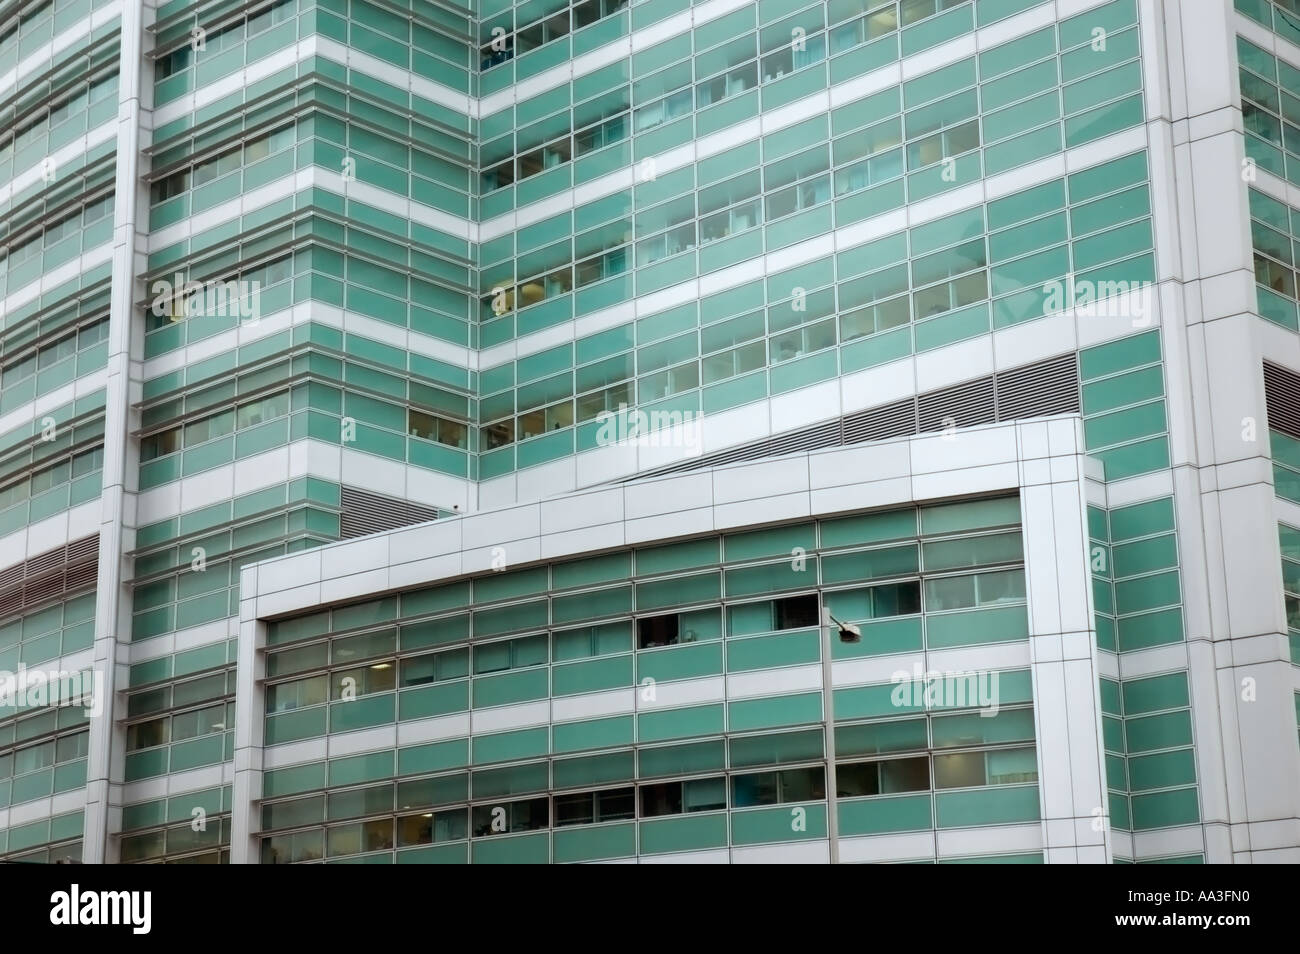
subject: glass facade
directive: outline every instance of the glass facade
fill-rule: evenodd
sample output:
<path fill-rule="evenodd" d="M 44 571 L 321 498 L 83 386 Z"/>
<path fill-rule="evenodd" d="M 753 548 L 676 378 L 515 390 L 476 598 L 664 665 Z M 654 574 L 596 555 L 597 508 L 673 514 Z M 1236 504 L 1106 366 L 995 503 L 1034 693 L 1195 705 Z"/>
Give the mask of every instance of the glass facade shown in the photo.
<path fill-rule="evenodd" d="M 9 681 L 24 669 L 73 671 L 90 668 L 95 622 L 94 580 L 34 579 L 36 568 L 23 563 L 37 552 L 68 543 L 79 533 L 44 535 L 45 545 L 33 546 L 29 527 L 60 523 L 70 509 L 99 504 L 106 438 L 104 385 L 111 291 L 120 58 L 123 46 L 118 6 L 106 0 L 49 0 L 10 7 L 0 22 L 0 209 L 0 516 L 4 595 L 0 618 L 0 667 Z M 90 717 L 83 707 L 48 705 L 49 692 L 21 699 L 10 688 L 0 702 L 0 809 L 7 818 L 0 835 L 0 856 L 8 861 L 74 863 L 82 860 Z"/>
<path fill-rule="evenodd" d="M 1190 336 L 1201 315 L 1173 299 L 1204 277 L 1238 274 L 1261 356 L 1300 329 L 1300 216 L 1287 190 L 1300 172 L 1300 16 L 1289 2 L 1221 0 L 1230 101 L 1193 109 L 1174 95 L 1165 30 L 1136 0 L 1074 3 L 1067 17 L 1042 0 L 164 0 L 24 0 L 0 10 L 0 667 L 87 672 L 98 658 L 121 661 L 100 711 L 0 695 L 0 860 L 188 863 L 580 861 L 816 847 L 855 838 L 864 861 L 1084 861 L 1052 844 L 1051 739 L 1028 646 L 1057 631 L 1033 609 L 1035 567 L 1078 591 L 1096 698 L 1069 702 L 1096 716 L 1104 861 L 1233 860 L 1209 830 L 1232 812 L 1212 798 L 1207 685 L 1188 647 L 1221 634 L 1201 596 L 1214 588 L 1212 509 L 1181 475 L 1228 463 L 1195 362 L 1230 348 Z M 528 552 L 392 578 L 401 528 L 437 517 L 458 560 L 475 551 L 467 517 L 667 472 L 709 467 L 929 433 L 953 437 L 954 474 L 981 466 L 965 429 L 1069 414 L 1079 426 L 1080 460 L 1017 444 L 1016 480 L 914 492 L 884 508 L 856 496 L 699 527 L 662 516 L 662 532 Z M 1221 413 L 1259 428 L 1267 573 L 1282 573 L 1265 631 L 1297 649 L 1300 432 L 1276 387 L 1263 405 Z M 1187 245 L 1193 205 L 1168 128 L 1220 108 L 1241 112 L 1224 181 L 1241 219 L 1195 226 L 1244 236 L 1222 268 Z M 927 666 L 970 658 L 1000 678 L 1001 709 L 892 702 L 888 666 L 918 654 Z M 377 532 L 366 585 L 280 610 L 265 588 L 296 559 Z M 1019 502 L 1042 483 L 1075 487 L 1086 562 L 1074 568 L 1033 549 Z M 870 856 L 876 835 L 961 833 L 1005 829 L 1008 848 Z M 862 629 L 861 643 L 835 645 L 833 753 L 819 669 L 823 610 Z M 249 800 L 235 797 L 235 752 L 261 747 L 268 766 Z M 651 687 L 681 701 L 653 712 L 607 710 L 605 697 Z M 1235 380 L 1262 381 L 1256 353 Z M 608 525 L 635 522 L 619 503 Z"/>
<path fill-rule="evenodd" d="M 482 577 L 274 623 L 268 634 L 265 737 L 269 752 L 281 744 L 366 728 L 555 699 L 575 705 L 609 690 L 634 687 L 643 700 L 706 677 L 769 672 L 820 660 L 820 605 L 864 628 L 863 644 L 839 647 L 841 659 L 1027 639 L 1028 632 L 1018 500 L 1002 497 L 706 537 Z M 267 772 L 268 799 L 262 803 L 262 862 L 277 863 L 338 858 L 353 862 L 577 861 L 825 838 L 827 814 L 821 693 L 813 690 L 548 724 L 369 753 Z M 839 810 L 846 835 L 1038 820 L 1031 686 L 1027 669 L 998 672 L 1000 710 L 990 718 L 950 692 L 898 707 L 892 682 L 835 691 Z"/>

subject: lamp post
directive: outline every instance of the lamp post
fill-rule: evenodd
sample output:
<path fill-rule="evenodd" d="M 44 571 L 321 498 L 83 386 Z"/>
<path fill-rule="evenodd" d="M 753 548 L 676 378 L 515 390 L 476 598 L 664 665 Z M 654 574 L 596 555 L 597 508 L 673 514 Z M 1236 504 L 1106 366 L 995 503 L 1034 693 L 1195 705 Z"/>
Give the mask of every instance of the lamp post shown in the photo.
<path fill-rule="evenodd" d="M 826 786 L 828 810 L 827 818 L 830 864 L 839 864 L 836 756 L 830 631 L 833 624 L 837 628 L 840 641 L 844 643 L 858 643 L 861 638 L 861 631 L 857 626 L 840 622 L 833 616 L 828 608 L 823 608 L 821 623 L 822 688 L 825 734 L 825 743 L 827 747 L 826 772 Z"/>

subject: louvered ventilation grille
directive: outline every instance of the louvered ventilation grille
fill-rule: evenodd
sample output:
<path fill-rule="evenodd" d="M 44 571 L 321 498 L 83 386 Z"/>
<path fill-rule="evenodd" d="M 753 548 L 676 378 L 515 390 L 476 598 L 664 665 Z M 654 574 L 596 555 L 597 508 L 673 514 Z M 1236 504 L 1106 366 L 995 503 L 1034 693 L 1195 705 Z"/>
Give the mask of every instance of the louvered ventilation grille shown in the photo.
<path fill-rule="evenodd" d="M 774 456 L 790 453 L 802 452 L 834 446 L 841 444 L 841 421 L 832 421 L 825 424 L 792 432 L 769 439 L 770 448 L 769 455 Z"/>
<path fill-rule="evenodd" d="M 684 472 L 743 461 L 941 430 L 950 424 L 965 427 L 1016 419 L 1079 412 L 1080 402 L 1076 353 L 1072 353 L 844 416 L 840 418 L 637 475 L 627 480 Z M 1292 406 L 1300 409 L 1300 377 L 1291 375 L 1297 397 Z"/>
<path fill-rule="evenodd" d="M 1071 353 L 1052 360 L 1011 370 L 997 375 L 996 386 L 997 420 L 1010 420 L 1016 418 L 1080 412 L 1080 402 L 1076 355 Z"/>
<path fill-rule="evenodd" d="M 987 377 L 918 396 L 918 412 L 919 432 L 939 430 L 952 426 L 967 427 L 996 422 L 994 403 L 994 381 L 992 377 Z"/>
<path fill-rule="evenodd" d="M 344 486 L 341 491 L 340 537 L 346 539 L 432 520 L 440 517 L 437 509 Z"/>
<path fill-rule="evenodd" d="M 7 592 L 9 588 L 16 583 L 20 583 L 24 576 L 25 564 L 19 564 L 8 568 L 0 572 L 0 592 Z"/>
<path fill-rule="evenodd" d="M 1263 365 L 1268 426 L 1300 441 L 1300 375 L 1265 361 Z"/>
<path fill-rule="evenodd" d="M 855 413 L 843 418 L 843 442 L 847 444 L 884 439 L 917 433 L 916 404 L 914 398 Z"/>
<path fill-rule="evenodd" d="M 91 558 L 97 558 L 99 542 L 97 534 L 67 544 L 68 562 L 76 562 Z"/>
<path fill-rule="evenodd" d="M 66 576 L 66 588 L 71 591 L 96 585 L 98 571 L 98 559 L 92 561 L 69 567 Z"/>
<path fill-rule="evenodd" d="M 21 614 L 45 604 L 67 597 L 76 591 L 94 587 L 98 571 L 98 535 L 96 534 L 32 557 L 25 562 L 0 571 L 0 618 Z"/>

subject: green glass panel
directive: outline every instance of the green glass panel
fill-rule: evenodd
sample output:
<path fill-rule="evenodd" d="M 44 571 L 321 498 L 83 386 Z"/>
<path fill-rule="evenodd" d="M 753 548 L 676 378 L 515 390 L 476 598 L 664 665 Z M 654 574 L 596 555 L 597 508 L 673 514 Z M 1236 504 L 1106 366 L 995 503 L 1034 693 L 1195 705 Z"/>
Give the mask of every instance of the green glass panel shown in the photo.
<path fill-rule="evenodd" d="M 536 834 L 506 837 L 489 838 L 472 841 L 471 846 L 472 864 L 546 864 L 550 862 L 550 834 L 546 832 Z"/>
<path fill-rule="evenodd" d="M 899 831 L 929 830 L 933 827 L 931 798 L 929 794 L 862 799 L 838 802 L 839 826 L 839 836 L 863 835 Z"/>
<path fill-rule="evenodd" d="M 775 808 L 732 812 L 731 818 L 732 843 L 737 846 L 757 844 L 821 839 L 827 836 L 826 817 L 826 804 L 818 802 L 805 805 L 794 805 Z"/>
<path fill-rule="evenodd" d="M 936 820 L 938 828 L 951 828 L 1035 821 L 1039 819 L 1039 794 L 1037 786 L 1020 786 L 1016 787 L 996 787 L 969 791 L 937 793 L 935 797 Z"/>
<path fill-rule="evenodd" d="M 650 855 L 727 847 L 728 839 L 726 813 L 701 815 L 690 815 L 640 822 L 640 854 Z"/>
<path fill-rule="evenodd" d="M 719 734 L 723 731 L 724 714 L 722 703 L 667 710 L 661 712 L 643 711 L 637 715 L 638 741 L 645 743 L 685 737 Z"/>
<path fill-rule="evenodd" d="M 635 856 L 637 849 L 637 834 L 635 822 L 626 824 L 606 825 L 588 828 L 579 827 L 557 829 L 554 835 L 554 863 L 581 862 Z"/>

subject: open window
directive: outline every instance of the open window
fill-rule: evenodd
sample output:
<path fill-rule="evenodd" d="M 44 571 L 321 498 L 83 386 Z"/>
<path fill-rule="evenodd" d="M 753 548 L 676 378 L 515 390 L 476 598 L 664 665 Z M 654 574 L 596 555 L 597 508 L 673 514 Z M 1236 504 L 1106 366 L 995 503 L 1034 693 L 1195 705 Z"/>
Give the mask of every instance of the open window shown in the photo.
<path fill-rule="evenodd" d="M 550 827 L 550 798 L 543 797 L 504 803 L 473 805 L 471 826 L 473 837 L 480 837 L 541 829 Z"/>
<path fill-rule="evenodd" d="M 637 620 L 637 642 L 638 650 L 678 644 L 680 637 L 680 619 L 678 614 L 668 614 L 663 616 L 643 617 Z"/>
<path fill-rule="evenodd" d="M 555 827 L 589 824 L 628 819 L 635 817 L 635 790 L 630 787 L 616 789 L 556 795 L 554 801 Z"/>
<path fill-rule="evenodd" d="M 637 648 L 642 649 L 720 639 L 722 632 L 720 609 L 713 608 L 645 617 L 637 619 Z"/>
<path fill-rule="evenodd" d="M 801 628 L 819 625 L 819 601 L 816 594 L 806 594 L 773 601 L 774 629 L 779 630 Z"/>
<path fill-rule="evenodd" d="M 813 801 L 825 799 L 824 768 L 819 766 L 781 771 L 763 772 L 732 776 L 732 807 L 736 808 L 804 801 Z"/>
<path fill-rule="evenodd" d="M 929 758 L 923 756 L 845 764 L 837 765 L 837 795 L 842 798 L 851 798 L 929 790 L 930 786 Z"/>
<path fill-rule="evenodd" d="M 639 786 L 641 812 L 642 818 L 726 809 L 726 781 L 724 777 L 688 780 L 684 782 L 676 781 Z"/>

